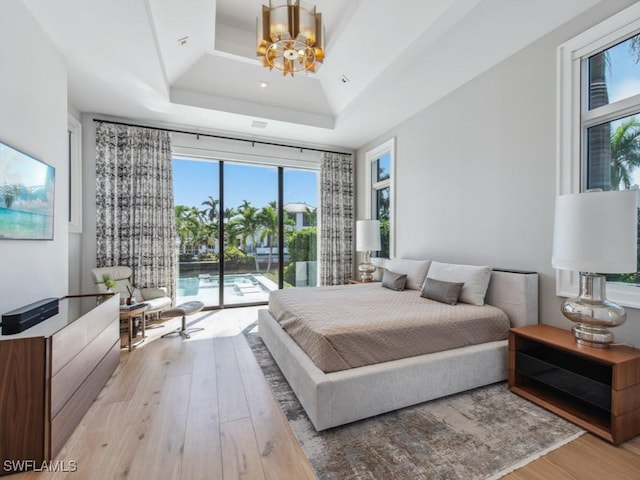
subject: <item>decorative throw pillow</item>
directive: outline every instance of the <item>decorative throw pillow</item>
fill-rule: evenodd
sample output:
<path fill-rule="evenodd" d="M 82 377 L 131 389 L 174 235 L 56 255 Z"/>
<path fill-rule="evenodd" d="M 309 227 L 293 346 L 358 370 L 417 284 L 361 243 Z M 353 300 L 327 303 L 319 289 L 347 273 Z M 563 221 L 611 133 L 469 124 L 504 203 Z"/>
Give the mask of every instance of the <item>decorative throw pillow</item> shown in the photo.
<path fill-rule="evenodd" d="M 460 283 L 443 281 L 426 277 L 421 294 L 422 297 L 451 305 L 456 305 L 458 301 L 459 296 L 464 284 Z"/>
<path fill-rule="evenodd" d="M 382 284 L 383 287 L 396 291 L 403 291 L 405 288 L 407 280 L 407 275 L 393 272 L 388 270 L 385 270 L 383 275 Z"/>
<path fill-rule="evenodd" d="M 484 300 L 491 274 L 492 269 L 488 266 L 481 266 L 463 265 L 442 263 L 433 261 L 429 269 L 428 278 L 451 282 L 460 282 L 464 283 L 458 299 L 461 302 L 480 306 L 484 305 Z"/>
<path fill-rule="evenodd" d="M 431 262 L 428 260 L 415 260 L 395 258 L 388 260 L 386 267 L 390 271 L 408 275 L 407 276 L 407 281 L 406 288 L 416 290 L 420 290 L 422 286 Z"/>

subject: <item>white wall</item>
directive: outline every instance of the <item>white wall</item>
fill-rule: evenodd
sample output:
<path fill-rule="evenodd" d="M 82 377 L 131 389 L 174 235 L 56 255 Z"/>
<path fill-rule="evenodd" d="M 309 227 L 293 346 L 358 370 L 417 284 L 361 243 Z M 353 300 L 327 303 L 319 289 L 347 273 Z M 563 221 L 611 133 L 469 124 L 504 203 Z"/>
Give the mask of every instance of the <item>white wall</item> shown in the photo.
<path fill-rule="evenodd" d="M 0 63 L 2 70 L 0 77 L 0 140 L 55 167 L 55 217 L 53 241 L 0 240 L 0 314 L 43 298 L 66 295 L 68 286 L 68 260 L 67 193 L 68 189 L 67 140 L 67 77 L 64 59 L 20 0 L 3 0 L 0 18 Z"/>
<path fill-rule="evenodd" d="M 555 271 L 551 267 L 553 212 L 556 190 L 556 49 L 561 43 L 635 2 L 629 0 L 610 0 L 593 8 L 470 82 L 357 151 L 358 186 L 364 185 L 366 151 L 391 137 L 396 136 L 396 257 L 429 258 L 440 261 L 489 265 L 501 268 L 532 270 L 540 273 L 540 321 L 569 329 L 572 324 L 560 314 L 561 299 L 555 296 Z M 629 311 L 628 322 L 614 330 L 616 340 L 640 345 L 640 310 Z M 358 218 L 364 218 L 365 191 L 358 188 Z"/>

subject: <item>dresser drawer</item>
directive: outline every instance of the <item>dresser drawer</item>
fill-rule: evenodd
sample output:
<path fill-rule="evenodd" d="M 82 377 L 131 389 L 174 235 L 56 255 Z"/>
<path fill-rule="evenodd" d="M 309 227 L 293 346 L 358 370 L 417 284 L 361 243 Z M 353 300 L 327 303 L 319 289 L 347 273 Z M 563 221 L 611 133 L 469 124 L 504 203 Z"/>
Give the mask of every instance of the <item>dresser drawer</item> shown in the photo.
<path fill-rule="evenodd" d="M 118 313 L 114 311 L 113 305 L 116 299 L 110 299 L 105 302 L 97 306 L 92 310 L 90 315 L 85 315 L 51 336 L 51 376 L 53 376 L 72 359 L 76 356 L 104 330 L 108 326 L 116 319 L 120 319 Z"/>
<path fill-rule="evenodd" d="M 85 414 L 118 365 L 120 358 L 120 344 L 119 337 L 105 356 L 77 390 L 73 394 L 56 415 L 51 419 L 50 438 L 50 454 L 47 458 L 54 458 L 59 452 L 82 419 Z"/>
<path fill-rule="evenodd" d="M 114 343 L 120 339 L 119 332 L 119 321 L 115 319 L 106 328 L 73 358 L 56 373 L 51 380 L 51 415 L 53 418 L 86 379 L 111 349 Z"/>

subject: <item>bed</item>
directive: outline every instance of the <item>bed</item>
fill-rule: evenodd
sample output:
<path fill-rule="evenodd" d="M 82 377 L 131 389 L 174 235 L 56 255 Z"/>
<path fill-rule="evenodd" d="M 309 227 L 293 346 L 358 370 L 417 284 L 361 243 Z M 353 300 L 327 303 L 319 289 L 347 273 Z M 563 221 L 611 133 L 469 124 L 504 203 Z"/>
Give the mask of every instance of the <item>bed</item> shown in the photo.
<path fill-rule="evenodd" d="M 273 314 L 267 309 L 259 311 L 258 325 L 261 337 L 302 405 L 315 428 L 319 431 L 433 399 L 504 380 L 507 374 L 507 340 L 503 339 L 423 354 L 389 360 L 368 365 L 343 368 L 329 363 L 322 366 L 329 372 L 322 371 L 273 316 L 283 317 L 272 304 Z M 506 314 L 509 325 L 513 327 L 538 323 L 538 278 L 536 273 L 492 270 L 484 300 L 487 305 Z M 380 284 L 339 287 L 357 298 L 359 289 L 381 288 Z M 359 359 L 346 361 L 358 365 Z"/>

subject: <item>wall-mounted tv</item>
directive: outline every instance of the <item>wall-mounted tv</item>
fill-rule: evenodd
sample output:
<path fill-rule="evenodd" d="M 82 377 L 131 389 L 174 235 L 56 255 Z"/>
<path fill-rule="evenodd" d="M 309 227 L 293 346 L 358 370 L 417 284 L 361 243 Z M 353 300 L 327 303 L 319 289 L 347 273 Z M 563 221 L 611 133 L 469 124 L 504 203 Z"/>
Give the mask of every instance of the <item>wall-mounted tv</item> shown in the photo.
<path fill-rule="evenodd" d="M 54 210 L 54 190 L 55 168 L 40 161 L 1 142 L 0 143 L 0 240 L 9 239 L 32 240 L 53 240 Z"/>

